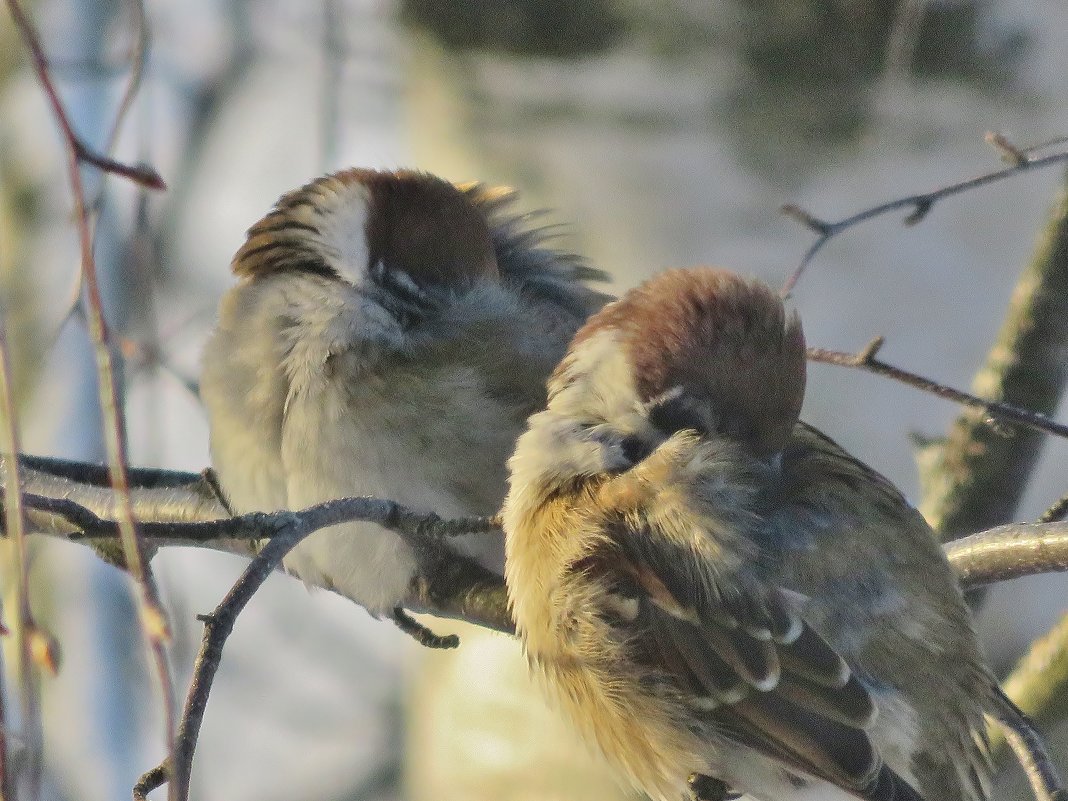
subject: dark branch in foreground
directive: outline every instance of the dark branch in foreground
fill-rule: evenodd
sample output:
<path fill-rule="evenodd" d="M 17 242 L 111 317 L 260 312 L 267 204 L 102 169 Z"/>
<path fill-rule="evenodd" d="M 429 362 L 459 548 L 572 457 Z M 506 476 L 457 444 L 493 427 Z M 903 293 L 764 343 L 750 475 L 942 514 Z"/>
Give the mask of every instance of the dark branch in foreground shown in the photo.
<path fill-rule="evenodd" d="M 875 338 L 858 353 L 850 353 L 811 347 L 807 349 L 807 356 L 810 361 L 860 369 L 905 383 L 913 387 L 966 406 L 982 410 L 993 419 L 1023 426 L 1039 432 L 1068 438 L 1068 425 L 1061 424 L 1043 414 L 1002 402 L 987 400 L 891 365 L 878 359 L 877 355 L 885 341 L 881 336 Z"/>
<path fill-rule="evenodd" d="M 193 756 L 214 677 L 221 662 L 223 648 L 240 613 L 270 574 L 277 569 L 285 555 L 311 533 L 328 526 L 355 519 L 375 522 L 397 532 L 423 556 L 441 559 L 450 551 L 444 539 L 460 533 L 474 533 L 493 530 L 495 521 L 478 518 L 467 521 L 443 521 L 435 515 L 417 514 L 391 501 L 368 498 L 356 498 L 326 502 L 297 513 L 281 512 L 270 515 L 250 515 L 235 519 L 245 526 L 254 526 L 256 535 L 269 540 L 213 612 L 200 618 L 206 624 L 201 646 L 195 663 L 193 677 L 174 742 L 173 757 L 148 772 L 137 782 L 135 798 L 142 798 L 165 781 L 170 783 L 168 797 L 177 801 L 187 801 Z M 190 526 L 201 532 L 206 524 L 171 524 Z"/>
<path fill-rule="evenodd" d="M 298 512 L 259 513 L 205 520 L 204 512 L 223 510 L 212 490 L 205 496 L 203 476 L 140 470 L 131 474 L 142 486 L 133 487 L 149 508 L 163 508 L 173 515 L 170 520 L 140 524 L 145 536 L 159 545 L 197 543 L 211 547 L 231 539 L 270 540 L 217 608 L 205 618 L 205 632 L 192 683 L 179 724 L 174 757 L 145 774 L 138 783 L 134 798 L 144 798 L 147 793 L 170 780 L 171 798 L 187 799 L 192 757 L 215 671 L 220 663 L 223 647 L 238 614 L 289 549 L 314 530 L 341 522 L 360 520 L 374 522 L 397 532 L 420 556 L 420 574 L 413 582 L 405 607 L 414 611 L 461 619 L 503 632 L 513 633 L 503 578 L 453 551 L 448 538 L 478 532 L 501 535 L 497 518 L 476 518 L 448 521 L 431 514 L 419 514 L 388 500 L 357 498 L 332 501 Z M 1020 576 L 1068 570 L 1068 522 L 1001 526 L 949 544 L 945 549 L 964 587 L 969 588 Z M 24 497 L 26 507 L 63 526 L 52 525 L 49 531 L 77 539 L 115 540 L 118 524 L 98 511 L 109 506 L 99 494 L 87 493 L 99 509 L 85 508 L 72 498 L 33 493 Z M 70 477 L 79 473 L 76 465 L 33 459 L 34 470 L 23 461 L 28 485 L 39 492 L 53 482 L 67 493 L 77 483 Z M 189 502 L 182 521 L 172 514 L 182 505 L 182 492 Z"/>
<path fill-rule="evenodd" d="M 1068 160 L 1068 149 L 1039 157 L 1029 155 L 1037 148 L 1023 149 L 1012 146 L 1004 136 L 988 133 L 985 139 L 1010 160 L 1011 166 L 939 188 L 929 192 L 912 195 L 883 203 L 836 221 L 829 221 L 819 218 L 795 204 L 783 204 L 781 211 L 816 234 L 817 238 L 783 286 L 779 294 L 789 296 L 808 265 L 829 240 L 848 229 L 863 222 L 898 210 L 909 209 L 910 213 L 904 219 L 905 225 L 913 225 L 922 221 L 939 200 L 1024 172 Z"/>

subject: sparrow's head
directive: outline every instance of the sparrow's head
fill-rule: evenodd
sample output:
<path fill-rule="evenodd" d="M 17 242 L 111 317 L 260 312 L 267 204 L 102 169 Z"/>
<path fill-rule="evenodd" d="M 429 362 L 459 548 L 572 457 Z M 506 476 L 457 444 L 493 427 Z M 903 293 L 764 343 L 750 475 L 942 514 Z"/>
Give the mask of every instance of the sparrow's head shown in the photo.
<path fill-rule="evenodd" d="M 387 309 L 416 313 L 442 291 L 463 291 L 483 281 L 495 281 L 500 277 L 488 220 L 467 192 L 440 178 L 421 172 L 351 169 L 323 177 L 280 197 L 272 211 L 249 230 L 247 240 L 233 258 L 232 269 L 240 277 L 255 278 L 286 271 L 317 275 L 353 286 L 360 292 L 388 300 Z"/>
<path fill-rule="evenodd" d="M 569 441 L 576 468 L 582 463 L 590 473 L 631 463 L 677 431 L 691 428 L 701 435 L 727 437 L 760 458 L 782 450 L 799 415 L 805 386 L 805 345 L 797 313 L 788 314 L 778 296 L 766 284 L 721 270 L 701 268 L 666 272 L 637 287 L 590 318 L 574 337 L 568 352 L 550 380 L 548 413 L 539 423 L 556 429 L 555 442 Z M 578 447 L 573 436 L 564 431 L 581 430 L 579 438 L 597 453 Z"/>
<path fill-rule="evenodd" d="M 512 209 L 518 193 L 511 189 L 474 183 L 456 185 L 428 173 L 406 170 L 389 171 L 355 168 L 328 175 L 281 196 L 270 213 L 252 227 L 232 263 L 234 273 L 248 281 L 285 275 L 314 276 L 356 291 L 377 319 L 382 311 L 403 330 L 429 319 L 451 324 L 445 310 L 449 300 L 474 294 L 465 308 L 451 310 L 462 319 L 477 318 L 489 306 L 502 316 L 515 315 L 513 298 L 524 297 L 569 338 L 577 323 L 602 306 L 607 297 L 584 286 L 586 280 L 603 280 L 606 276 L 577 257 L 546 246 L 553 229 L 528 226 L 535 214 L 518 214 Z"/>

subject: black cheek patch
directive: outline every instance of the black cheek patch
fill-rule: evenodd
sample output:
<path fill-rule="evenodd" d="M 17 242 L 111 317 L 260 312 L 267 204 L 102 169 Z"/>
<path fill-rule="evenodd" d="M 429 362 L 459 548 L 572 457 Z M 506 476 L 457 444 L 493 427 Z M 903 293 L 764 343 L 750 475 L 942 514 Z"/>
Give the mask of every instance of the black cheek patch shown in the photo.
<path fill-rule="evenodd" d="M 692 408 L 686 398 L 679 396 L 661 402 L 651 407 L 648 412 L 649 420 L 655 427 L 668 436 L 682 430 L 693 430 L 702 435 L 708 435 L 707 426 L 699 414 Z"/>
<path fill-rule="evenodd" d="M 621 441 L 620 446 L 624 457 L 632 464 L 636 464 L 642 461 L 650 454 L 652 449 L 638 436 L 633 434 L 625 436 Z"/>

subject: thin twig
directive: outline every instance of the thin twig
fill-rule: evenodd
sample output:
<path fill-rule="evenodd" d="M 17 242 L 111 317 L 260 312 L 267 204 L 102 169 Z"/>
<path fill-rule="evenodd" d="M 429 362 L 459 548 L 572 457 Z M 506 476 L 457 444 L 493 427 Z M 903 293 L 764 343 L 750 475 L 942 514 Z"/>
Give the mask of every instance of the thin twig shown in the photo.
<path fill-rule="evenodd" d="M 6 0 L 10 12 L 24 42 L 31 51 L 33 66 L 43 87 L 65 140 L 78 162 L 92 165 L 106 172 L 119 175 L 145 187 L 158 190 L 166 189 L 166 184 L 156 170 L 148 164 L 128 165 L 96 152 L 84 143 L 72 127 L 49 73 L 48 60 L 35 30 L 17 0 Z"/>
<path fill-rule="evenodd" d="M 818 348 L 808 348 L 807 356 L 810 361 L 861 369 L 905 383 L 913 387 L 963 405 L 983 410 L 992 418 L 1005 422 L 1024 426 L 1040 432 L 1068 438 L 1068 425 L 1061 424 L 1040 413 L 1001 402 L 987 400 L 891 365 L 878 359 L 877 354 L 884 343 L 883 337 L 876 337 L 858 353 L 850 353 Z"/>
<path fill-rule="evenodd" d="M 136 30 L 136 42 L 133 48 L 129 66 L 129 76 L 103 152 L 110 155 L 115 147 L 124 122 L 140 89 L 143 80 L 145 59 L 150 39 L 150 34 L 143 0 L 134 0 L 130 3 L 133 13 Z M 152 188 L 166 188 L 163 186 L 153 186 Z"/>
<path fill-rule="evenodd" d="M 1025 149 L 1013 147 L 1004 136 L 988 133 L 986 139 L 1004 155 L 1011 151 L 1015 155 L 1009 167 L 986 173 L 924 193 L 911 195 L 886 202 L 836 221 L 828 221 L 818 217 L 795 204 L 789 203 L 782 206 L 780 211 L 815 233 L 817 237 L 779 292 L 784 298 L 790 295 L 808 265 L 829 240 L 846 230 L 865 221 L 902 209 L 912 210 L 904 219 L 905 225 L 914 225 L 923 220 L 939 200 L 1031 170 L 1068 160 L 1068 150 L 1063 150 L 1039 157 L 1030 156 L 1031 152 L 1044 146 Z"/>
<path fill-rule="evenodd" d="M 31 645 L 35 626 L 29 600 L 29 576 L 25 516 L 19 470 L 13 469 L 6 472 L 4 504 L 5 527 L 14 544 L 16 567 L 16 592 L 14 624 L 18 640 L 19 666 L 21 676 L 22 728 L 27 756 L 24 773 L 28 798 L 39 799 L 43 758 L 42 749 L 43 738 L 37 678 L 32 656 Z M 3 433 L 3 450 L 8 453 L 17 453 L 19 449 L 16 403 L 13 396 L 12 373 L 6 330 L 7 320 L 6 312 L 0 316 L 0 411 L 4 418 Z M 10 763 L 7 757 L 7 728 L 0 732 L 0 740 L 4 741 L 4 756 L 0 781 L 5 800 L 14 798 L 10 791 L 14 788 L 13 776 L 9 775 Z"/>
<path fill-rule="evenodd" d="M 149 793 L 166 783 L 169 772 L 169 760 L 165 759 L 163 763 L 145 772 L 134 785 L 132 789 L 132 795 L 133 801 L 148 801 L 147 796 Z"/>
<path fill-rule="evenodd" d="M 145 58 L 149 40 L 149 30 L 143 0 L 136 0 L 132 3 L 137 31 L 136 42 L 132 50 L 128 79 L 103 151 L 107 156 L 111 157 L 126 118 L 139 91 L 143 79 Z M 74 277 L 61 315 L 53 333 L 45 344 L 45 352 L 49 351 L 55 344 L 68 322 L 75 318 L 85 319 L 81 307 L 81 299 L 83 274 L 79 269 Z M 104 191 L 103 184 L 94 200 L 86 205 L 99 211 Z"/>
<path fill-rule="evenodd" d="M 173 759 L 156 767 L 138 781 L 138 787 L 147 793 L 160 784 L 152 785 L 165 775 L 170 780 L 169 798 L 179 801 L 187 800 L 192 760 L 212 683 L 221 660 L 223 648 L 237 617 L 269 575 L 277 568 L 286 554 L 307 536 L 322 528 L 355 519 L 369 520 L 395 530 L 408 541 L 428 550 L 434 537 L 448 536 L 467 526 L 484 531 L 491 523 L 482 517 L 471 521 L 443 521 L 435 515 L 419 514 L 392 502 L 369 498 L 355 498 L 323 503 L 298 513 L 280 512 L 266 517 L 256 517 L 261 526 L 260 533 L 269 535 L 270 541 L 252 561 L 215 610 L 202 618 L 205 630 L 175 741 Z M 268 517 L 271 522 L 266 526 L 261 525 Z"/>
<path fill-rule="evenodd" d="M 138 535 L 129 490 L 124 429 L 117 378 L 115 373 L 96 271 L 88 210 L 80 169 L 81 163 L 89 163 L 151 188 L 162 189 L 165 185 L 156 172 L 149 167 L 130 167 L 92 152 L 75 133 L 50 75 L 46 57 L 35 29 L 16 0 L 6 0 L 10 12 L 23 40 L 31 51 L 34 68 L 62 133 L 67 152 L 68 172 L 72 193 L 81 254 L 82 281 L 86 300 L 84 308 L 90 336 L 95 349 L 104 436 L 112 485 L 118 496 L 118 521 L 125 560 L 130 572 L 138 587 L 141 624 L 152 652 L 164 706 L 165 738 L 169 752 L 175 721 L 173 684 L 166 653 L 166 645 L 170 632 L 146 556 L 143 543 Z"/>
<path fill-rule="evenodd" d="M 1068 793 L 1065 789 L 1043 738 L 1030 719 L 999 686 L 996 690 L 995 702 L 999 710 L 997 717 L 1002 733 L 1009 744 L 1028 778 L 1036 801 L 1068 801 Z"/>

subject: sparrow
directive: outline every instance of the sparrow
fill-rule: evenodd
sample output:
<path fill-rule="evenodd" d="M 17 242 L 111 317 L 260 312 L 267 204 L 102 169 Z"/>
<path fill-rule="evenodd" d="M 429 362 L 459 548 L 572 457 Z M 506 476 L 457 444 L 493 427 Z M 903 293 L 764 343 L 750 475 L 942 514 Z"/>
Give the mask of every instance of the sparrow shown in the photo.
<path fill-rule="evenodd" d="M 874 801 L 979 801 L 988 798 L 990 770 L 984 715 L 996 709 L 996 684 L 981 655 L 965 601 L 932 529 L 891 483 L 799 418 L 806 380 L 805 342 L 799 318 L 762 282 L 713 268 L 664 272 L 599 311 L 579 330 L 549 382 L 547 408 L 533 415 L 509 462 L 510 486 L 503 512 L 508 598 L 530 667 L 555 701 L 631 782 L 657 801 L 747 793 L 764 801 L 859 798 Z"/>
<path fill-rule="evenodd" d="M 527 417 L 545 402 L 545 382 L 576 330 L 607 298 L 586 283 L 605 276 L 576 257 L 547 246 L 548 228 L 531 226 L 534 216 L 513 212 L 514 191 L 477 184 L 457 185 L 421 171 L 350 169 L 320 178 L 281 197 L 265 217 L 252 226 L 231 264 L 238 283 L 222 297 L 217 324 L 204 349 L 200 389 L 209 422 L 212 465 L 233 513 L 299 509 L 334 498 L 368 495 L 391 499 L 416 510 L 452 517 L 496 514 L 506 491 L 506 461 Z M 380 616 L 388 615 L 429 645 L 455 645 L 455 637 L 437 641 L 401 608 L 419 566 L 415 554 L 396 534 L 371 523 L 353 522 L 318 531 L 293 550 L 285 560 L 285 568 L 309 584 L 333 589 Z M 483 542 L 470 548 L 500 569 L 501 545 Z"/>

